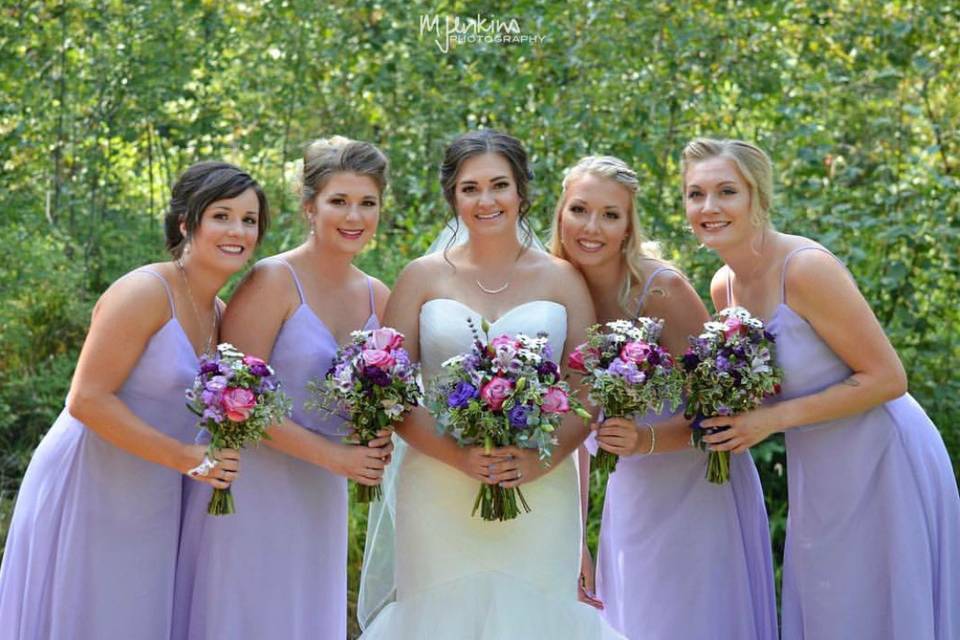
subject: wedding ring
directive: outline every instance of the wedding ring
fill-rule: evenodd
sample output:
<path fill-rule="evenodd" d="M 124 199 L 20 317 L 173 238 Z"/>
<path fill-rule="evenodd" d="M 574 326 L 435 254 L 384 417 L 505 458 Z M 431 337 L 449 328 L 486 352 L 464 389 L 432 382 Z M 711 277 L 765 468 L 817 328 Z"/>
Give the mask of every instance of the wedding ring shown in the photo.
<path fill-rule="evenodd" d="M 210 472 L 218 466 L 219 462 L 218 460 L 212 459 L 206 454 L 205 454 L 202 462 L 198 465 L 187 472 L 190 477 L 204 477 L 209 476 Z"/>

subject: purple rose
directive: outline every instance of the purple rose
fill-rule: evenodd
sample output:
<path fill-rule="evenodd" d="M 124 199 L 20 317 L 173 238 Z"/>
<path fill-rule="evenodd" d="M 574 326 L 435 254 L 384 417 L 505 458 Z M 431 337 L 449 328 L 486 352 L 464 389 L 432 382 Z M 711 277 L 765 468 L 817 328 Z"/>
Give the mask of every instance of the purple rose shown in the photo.
<path fill-rule="evenodd" d="M 454 408 L 463 408 L 467 406 L 470 400 L 478 396 L 477 388 L 467 382 L 461 381 L 457 385 L 453 392 L 448 396 L 448 406 Z"/>
<path fill-rule="evenodd" d="M 519 429 L 524 429 L 528 426 L 527 421 L 528 417 L 532 411 L 532 407 L 522 404 L 517 404 L 507 412 L 509 421 L 512 427 Z"/>

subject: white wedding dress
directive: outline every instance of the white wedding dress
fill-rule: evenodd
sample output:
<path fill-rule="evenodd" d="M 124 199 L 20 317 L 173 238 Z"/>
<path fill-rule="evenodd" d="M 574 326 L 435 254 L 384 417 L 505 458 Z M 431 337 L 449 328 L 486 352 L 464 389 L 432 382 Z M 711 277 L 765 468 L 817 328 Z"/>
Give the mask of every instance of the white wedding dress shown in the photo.
<path fill-rule="evenodd" d="M 396 479 L 395 602 L 386 605 L 366 628 L 361 640 L 623 640 L 594 609 L 577 601 L 581 532 L 578 473 L 572 456 L 555 463 L 555 468 L 537 480 L 521 486 L 531 510 L 508 522 L 488 522 L 470 515 L 479 486 L 476 480 L 408 446 L 398 466 Z M 447 358 L 469 350 L 473 338 L 466 320 L 471 317 L 479 328 L 480 315 L 456 300 L 441 298 L 425 302 L 420 311 L 420 349 L 423 379 L 427 385 Z M 556 359 L 562 356 L 566 331 L 566 308 L 551 301 L 533 301 L 514 307 L 491 325 L 490 335 L 547 332 Z"/>

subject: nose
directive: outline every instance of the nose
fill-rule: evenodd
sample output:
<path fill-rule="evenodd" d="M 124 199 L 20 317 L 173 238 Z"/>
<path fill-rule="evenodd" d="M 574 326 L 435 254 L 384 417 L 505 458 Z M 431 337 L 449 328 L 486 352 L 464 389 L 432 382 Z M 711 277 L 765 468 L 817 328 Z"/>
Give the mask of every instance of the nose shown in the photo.
<path fill-rule="evenodd" d="M 361 217 L 359 209 L 359 204 L 353 204 L 348 208 L 347 215 L 347 219 L 354 220 L 358 219 Z"/>
<path fill-rule="evenodd" d="M 494 200 L 493 195 L 489 190 L 483 190 L 480 194 L 479 202 L 481 205 L 488 206 L 494 204 Z"/>
<path fill-rule="evenodd" d="M 717 198 L 714 194 L 708 193 L 704 198 L 703 211 L 709 213 L 714 213 L 718 212 L 718 202 Z"/>
<path fill-rule="evenodd" d="M 590 231 L 595 231 L 599 229 L 599 216 L 597 212 L 595 212 L 589 216 L 584 226 L 585 230 Z"/>

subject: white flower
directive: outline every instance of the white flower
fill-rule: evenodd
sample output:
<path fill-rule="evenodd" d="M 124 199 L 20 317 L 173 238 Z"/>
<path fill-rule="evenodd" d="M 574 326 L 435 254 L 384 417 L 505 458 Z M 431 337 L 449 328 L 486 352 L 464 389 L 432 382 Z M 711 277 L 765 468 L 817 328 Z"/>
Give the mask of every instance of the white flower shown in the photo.
<path fill-rule="evenodd" d="M 442 368 L 446 368 L 453 367 L 460 364 L 465 360 L 465 356 L 463 354 L 459 354 L 452 357 L 443 362 L 441 366 Z"/>

